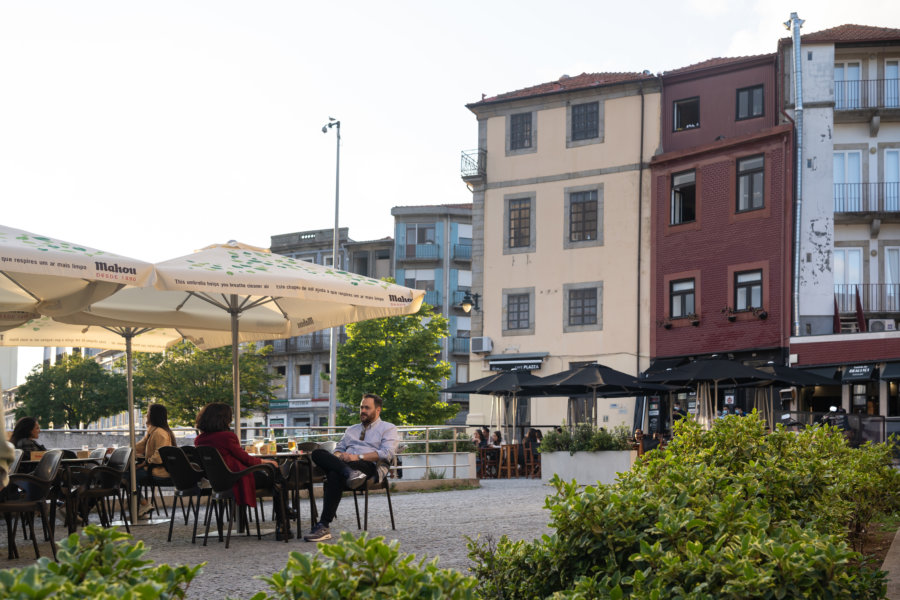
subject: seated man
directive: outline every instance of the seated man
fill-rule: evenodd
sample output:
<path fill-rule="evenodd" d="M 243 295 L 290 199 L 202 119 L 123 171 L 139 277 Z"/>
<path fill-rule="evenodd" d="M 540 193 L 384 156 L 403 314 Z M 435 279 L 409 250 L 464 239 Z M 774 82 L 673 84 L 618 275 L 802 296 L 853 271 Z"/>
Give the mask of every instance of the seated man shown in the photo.
<path fill-rule="evenodd" d="M 326 472 L 323 507 L 319 521 L 308 536 L 303 537 L 306 541 L 317 542 L 331 539 L 329 527 L 335 515 L 344 490 L 361 488 L 369 477 L 375 477 L 378 482 L 388 475 L 390 464 L 396 454 L 399 443 L 399 433 L 395 425 L 380 420 L 383 399 L 375 394 L 364 394 L 360 404 L 360 424 L 349 427 L 336 447 L 334 454 L 322 449 L 316 449 L 311 454 L 312 461 Z"/>

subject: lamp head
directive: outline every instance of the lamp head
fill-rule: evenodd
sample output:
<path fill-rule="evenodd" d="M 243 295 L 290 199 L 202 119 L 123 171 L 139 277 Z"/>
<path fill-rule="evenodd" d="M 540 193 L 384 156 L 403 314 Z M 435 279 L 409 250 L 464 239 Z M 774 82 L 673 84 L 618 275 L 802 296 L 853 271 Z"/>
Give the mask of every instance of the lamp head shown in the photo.
<path fill-rule="evenodd" d="M 479 306 L 478 302 L 479 296 L 477 293 L 473 294 L 467 290 L 459 307 L 466 313 L 470 313 L 472 309 L 478 310 Z"/>

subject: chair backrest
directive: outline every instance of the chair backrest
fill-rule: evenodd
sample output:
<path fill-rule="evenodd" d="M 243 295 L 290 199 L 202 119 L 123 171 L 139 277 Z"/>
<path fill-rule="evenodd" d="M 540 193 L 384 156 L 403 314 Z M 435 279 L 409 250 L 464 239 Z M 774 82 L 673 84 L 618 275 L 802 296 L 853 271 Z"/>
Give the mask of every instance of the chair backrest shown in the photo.
<path fill-rule="evenodd" d="M 77 454 L 76 452 L 71 450 L 63 449 L 62 452 L 62 457 L 65 459 L 72 459 L 77 458 Z"/>
<path fill-rule="evenodd" d="M 105 458 L 107 450 L 106 448 L 96 448 L 89 453 L 89 458 L 102 460 Z"/>
<path fill-rule="evenodd" d="M 298 450 L 304 452 L 310 452 L 313 450 L 320 448 L 319 444 L 316 442 L 311 442 L 307 441 L 307 442 L 298 443 L 297 448 Z"/>
<path fill-rule="evenodd" d="M 48 450 L 42 457 L 32 474 L 37 478 L 46 481 L 53 481 L 56 477 L 63 454 L 62 450 Z"/>
<path fill-rule="evenodd" d="M 196 449 L 201 461 L 206 476 L 213 490 L 218 493 L 227 492 L 236 484 L 239 479 L 227 466 L 218 450 L 216 448 L 208 446 L 199 446 Z"/>
<path fill-rule="evenodd" d="M 174 446 L 159 447 L 159 453 L 176 489 L 183 491 L 196 487 L 203 477 L 203 471 L 195 469 L 182 449 Z"/>
<path fill-rule="evenodd" d="M 183 445 L 185 446 L 180 446 L 180 448 L 188 459 L 188 460 L 192 462 L 199 463 L 200 459 L 199 454 L 196 447 L 191 445 Z"/>
<path fill-rule="evenodd" d="M 326 450 L 333 453 L 336 447 L 337 443 L 336 441 L 327 441 L 318 443 L 318 448 Z"/>
<path fill-rule="evenodd" d="M 116 448 L 110 456 L 106 464 L 109 467 L 124 473 L 130 466 L 132 448 L 127 446 Z"/>
<path fill-rule="evenodd" d="M 9 468 L 9 474 L 16 473 L 21 462 L 24 452 L 22 449 L 14 449 L 14 455 L 13 460 Z"/>

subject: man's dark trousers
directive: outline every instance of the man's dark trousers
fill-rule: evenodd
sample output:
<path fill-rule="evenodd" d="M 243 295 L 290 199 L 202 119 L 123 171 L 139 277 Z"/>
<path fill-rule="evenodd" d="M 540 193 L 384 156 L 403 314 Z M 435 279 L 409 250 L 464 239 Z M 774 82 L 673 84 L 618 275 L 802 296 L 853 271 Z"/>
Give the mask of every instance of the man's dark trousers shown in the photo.
<path fill-rule="evenodd" d="M 346 477 L 345 472 L 346 468 L 360 470 L 369 477 L 377 476 L 376 464 L 369 461 L 359 461 L 345 462 L 333 454 L 323 449 L 312 450 L 311 457 L 315 464 L 325 472 L 326 478 L 324 485 L 324 492 L 323 509 L 319 521 L 327 527 L 334 518 L 343 493 L 347 488 L 345 484 Z"/>

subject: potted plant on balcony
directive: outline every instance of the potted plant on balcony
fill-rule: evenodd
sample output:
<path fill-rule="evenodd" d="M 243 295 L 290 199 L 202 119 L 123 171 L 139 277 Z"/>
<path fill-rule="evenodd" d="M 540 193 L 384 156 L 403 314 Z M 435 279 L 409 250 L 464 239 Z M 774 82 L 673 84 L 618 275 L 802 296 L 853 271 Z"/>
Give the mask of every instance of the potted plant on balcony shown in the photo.
<path fill-rule="evenodd" d="M 761 307 L 757 307 L 750 310 L 754 315 L 761 320 L 767 319 L 768 315 L 767 311 Z"/>
<path fill-rule="evenodd" d="M 666 329 L 671 329 L 672 327 L 672 323 L 667 317 L 666 319 L 660 320 L 657 321 L 657 326 Z"/>
<path fill-rule="evenodd" d="M 729 306 L 725 306 L 721 311 L 725 316 L 729 322 L 736 322 L 737 316 L 733 308 Z"/>
<path fill-rule="evenodd" d="M 694 313 L 692 313 L 684 315 L 684 318 L 688 319 L 690 322 L 692 326 L 699 326 L 700 322 L 700 318 L 698 314 Z"/>

